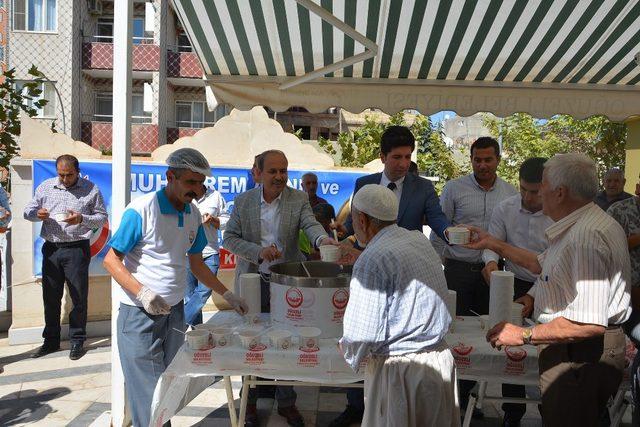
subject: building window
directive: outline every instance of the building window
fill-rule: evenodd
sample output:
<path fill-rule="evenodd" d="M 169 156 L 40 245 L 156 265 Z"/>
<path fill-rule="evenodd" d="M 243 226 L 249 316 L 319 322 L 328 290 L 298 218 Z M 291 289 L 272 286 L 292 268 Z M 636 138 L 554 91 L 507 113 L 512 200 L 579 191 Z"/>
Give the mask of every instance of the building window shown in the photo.
<path fill-rule="evenodd" d="M 100 122 L 112 122 L 113 114 L 113 98 L 111 93 L 97 93 L 95 101 L 95 112 L 93 120 Z M 132 94 L 132 113 L 131 118 L 132 123 L 151 123 L 151 112 L 145 112 L 143 108 L 144 103 L 143 98 L 144 100 L 143 94 Z"/>
<path fill-rule="evenodd" d="M 226 110 L 224 105 L 218 106 L 214 112 L 209 112 L 204 101 L 176 101 L 176 124 L 178 127 L 197 128 L 201 128 L 212 125 L 220 118 L 226 115 Z"/>
<path fill-rule="evenodd" d="M 33 104 L 39 100 L 44 99 L 48 101 L 44 107 L 37 109 L 37 113 L 36 117 L 53 119 L 55 116 L 57 101 L 54 85 L 52 82 L 44 82 L 40 84 L 41 94 L 32 100 L 26 102 L 26 107 L 35 108 Z M 16 84 L 16 90 L 27 92 L 24 86 L 28 81 L 18 81 Z"/>
<path fill-rule="evenodd" d="M 189 40 L 189 39 L 186 34 L 183 30 L 180 30 L 177 35 L 177 46 L 178 52 L 191 52 L 194 50 L 193 49 Z"/>
<path fill-rule="evenodd" d="M 113 17 L 109 18 L 99 18 L 97 25 L 95 38 L 97 42 L 113 43 L 113 25 L 114 27 Z M 153 43 L 153 37 L 145 37 L 144 24 L 144 18 L 134 17 L 133 20 L 133 35 L 132 39 L 134 44 Z"/>
<path fill-rule="evenodd" d="M 13 29 L 17 31 L 48 32 L 57 32 L 57 0 L 14 0 L 13 5 Z"/>

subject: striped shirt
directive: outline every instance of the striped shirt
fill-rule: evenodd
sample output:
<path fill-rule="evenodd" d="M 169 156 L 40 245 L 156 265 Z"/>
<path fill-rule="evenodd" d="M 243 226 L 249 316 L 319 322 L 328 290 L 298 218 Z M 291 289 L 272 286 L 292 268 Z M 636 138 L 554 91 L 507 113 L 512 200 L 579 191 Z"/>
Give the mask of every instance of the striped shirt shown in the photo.
<path fill-rule="evenodd" d="M 494 207 L 507 198 L 519 192 L 515 187 L 497 176 L 493 187 L 486 191 L 476 180 L 473 173 L 448 182 L 444 188 L 440 200 L 441 207 L 443 212 L 452 225 L 463 224 L 475 226 L 487 231 Z M 467 262 L 477 263 L 482 262 L 482 251 L 469 249 L 456 245 L 447 245 L 432 232 L 431 240 L 436 251 L 445 257 Z"/>
<path fill-rule="evenodd" d="M 548 241 L 544 231 L 553 224 L 552 220 L 540 211 L 533 213 L 523 208 L 521 195 L 517 194 L 506 199 L 494 208 L 488 231 L 493 236 L 514 246 L 526 249 L 539 254 L 548 248 Z M 507 259 L 505 269 L 514 273 L 515 277 L 524 281 L 533 282 L 537 279 L 537 275 Z M 482 258 L 485 263 L 493 261 L 497 263 L 500 256 L 491 250 L 484 250 Z"/>
<path fill-rule="evenodd" d="M 96 185 L 86 179 L 78 178 L 77 183 L 68 188 L 61 184 L 57 176 L 44 181 L 36 188 L 34 197 L 28 202 L 24 210 L 24 218 L 33 222 L 41 221 L 37 216 L 38 209 L 44 208 L 48 210 L 50 217 L 42 222 L 41 237 L 45 240 L 51 242 L 70 242 L 89 239 L 94 229 L 100 229 L 107 220 L 107 214 L 101 193 Z M 54 217 L 56 213 L 65 213 L 71 210 L 82 213 L 82 223 L 74 225 L 69 225 L 63 222 L 57 222 Z"/>
<path fill-rule="evenodd" d="M 394 356 L 423 351 L 438 345 L 444 338 L 448 330 L 451 318 L 444 302 L 447 294 L 447 286 L 439 258 L 426 237 L 420 231 L 409 231 L 394 224 L 379 231 L 370 241 L 354 265 L 350 286 L 350 295 L 344 318 L 343 336 L 341 342 L 347 363 L 356 371 L 364 358 L 370 355 L 379 356 Z"/>
<path fill-rule="evenodd" d="M 640 199 L 637 197 L 632 197 L 613 204 L 607 211 L 622 227 L 627 237 L 633 235 L 640 234 Z M 640 245 L 634 248 L 629 250 L 631 269 L 631 286 L 636 287 L 640 287 Z"/>
<path fill-rule="evenodd" d="M 548 249 L 537 257 L 542 267 L 542 272 L 529 294 L 534 296 L 534 318 L 543 323 L 547 323 L 556 318 L 563 317 L 572 321 L 605 326 L 622 324 L 628 318 L 631 311 L 630 305 L 630 267 L 626 236 L 620 225 L 594 203 L 588 203 L 549 227 L 546 232 L 550 245 Z"/>

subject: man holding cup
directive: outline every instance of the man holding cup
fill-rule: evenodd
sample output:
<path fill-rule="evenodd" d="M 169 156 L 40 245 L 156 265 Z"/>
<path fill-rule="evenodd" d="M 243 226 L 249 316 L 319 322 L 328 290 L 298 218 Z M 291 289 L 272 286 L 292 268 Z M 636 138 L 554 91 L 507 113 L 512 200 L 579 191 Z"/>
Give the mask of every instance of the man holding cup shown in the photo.
<path fill-rule="evenodd" d="M 540 189 L 544 167 L 546 159 L 537 157 L 525 160 L 519 170 L 520 194 L 509 197 L 494 208 L 489 226 L 489 233 L 496 237 L 514 246 L 526 249 L 538 254 L 544 252 L 549 245 L 544 233 L 546 229 L 553 224 L 552 220 L 542 212 L 542 199 L 540 193 Z M 504 268 L 514 274 L 514 300 L 524 297 L 533 285 L 538 276 L 527 269 L 507 260 Z M 526 411 L 526 404 L 505 403 L 501 406 L 505 413 L 502 426 L 509 427 L 518 426 Z M 490 282 L 491 272 L 498 270 L 499 255 L 488 249 L 483 251 L 482 257 L 485 264 L 482 273 L 486 283 Z M 504 397 L 526 398 L 525 387 L 520 385 L 502 384 L 502 392 Z"/>
<path fill-rule="evenodd" d="M 238 284 L 242 273 L 261 273 L 261 312 L 270 312 L 270 266 L 279 262 L 288 262 L 301 261 L 305 259 L 299 248 L 299 230 L 303 231 L 315 249 L 323 245 L 338 245 L 335 241 L 328 237 L 323 227 L 316 219 L 310 206 L 307 194 L 288 187 L 288 162 L 284 152 L 277 150 L 267 150 L 258 157 L 258 176 L 262 185 L 235 197 L 234 206 L 224 234 L 224 247 L 236 255 L 237 259 L 235 278 Z M 286 418 L 290 426 L 304 426 L 304 420 L 295 406 L 296 394 L 291 386 L 276 387 L 276 399 L 278 403 L 278 413 Z M 256 405 L 257 397 L 256 388 L 249 389 L 249 396 L 245 426 L 255 426 L 259 424 Z"/>
<path fill-rule="evenodd" d="M 24 209 L 24 218 L 33 222 L 42 221 L 41 236 L 45 241 L 42 248 L 42 286 L 45 320 L 45 327 L 43 333 L 44 343 L 31 357 L 38 358 L 60 349 L 60 326 L 61 304 L 65 281 L 73 303 L 73 308 L 69 315 L 70 359 L 77 360 L 83 356 L 83 344 L 86 338 L 87 308 L 90 254 L 90 238 L 94 229 L 100 229 L 107 220 L 107 214 L 101 193 L 96 185 L 80 176 L 79 161 L 72 155 L 61 155 L 56 160 L 57 177 L 46 180 L 36 188 L 34 196 Z"/>
<path fill-rule="evenodd" d="M 504 322 L 493 327 L 487 334 L 487 340 L 496 348 L 536 343 L 538 349 L 543 422 L 545 426 L 598 426 L 606 411 L 606 403 L 617 391 L 622 379 L 625 360 L 625 338 L 621 326 L 630 316 L 630 264 L 626 236 L 620 225 L 592 202 L 597 190 L 598 181 L 595 163 L 582 153 L 557 154 L 545 163 L 540 193 L 542 198 L 543 212 L 556 222 L 545 231 L 550 246 L 540 255 L 497 239 L 478 227 L 470 227 L 475 237 L 469 247 L 475 249 L 489 249 L 539 275 L 533 287 L 518 301 L 524 304 L 524 315 L 532 313 L 537 325 L 528 328 Z"/>

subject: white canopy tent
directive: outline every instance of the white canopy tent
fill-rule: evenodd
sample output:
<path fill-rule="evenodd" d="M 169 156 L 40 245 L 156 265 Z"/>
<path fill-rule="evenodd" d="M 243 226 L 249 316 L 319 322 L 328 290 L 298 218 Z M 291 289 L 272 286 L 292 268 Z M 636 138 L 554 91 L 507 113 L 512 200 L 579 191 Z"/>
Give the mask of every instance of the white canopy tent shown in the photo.
<path fill-rule="evenodd" d="M 425 115 L 451 109 L 464 116 L 483 111 L 503 116 L 522 111 L 541 118 L 563 113 L 579 118 L 602 114 L 615 121 L 633 120 L 640 116 L 640 0 L 237 0 L 171 0 L 181 22 L 204 68 L 209 109 L 222 102 L 244 110 L 260 104 L 281 112 L 295 105 L 316 113 L 337 106 L 355 112 L 377 107 L 390 114 L 405 109 L 416 109 Z M 130 196 L 131 64 L 132 2 L 115 0 L 113 159 L 113 220 L 115 228 Z M 118 358 L 116 336 L 112 333 L 112 425 L 124 424 L 124 386 Z M 113 297 L 112 331 L 116 330 L 117 305 Z M 640 141 L 640 120 L 633 127 Z"/>

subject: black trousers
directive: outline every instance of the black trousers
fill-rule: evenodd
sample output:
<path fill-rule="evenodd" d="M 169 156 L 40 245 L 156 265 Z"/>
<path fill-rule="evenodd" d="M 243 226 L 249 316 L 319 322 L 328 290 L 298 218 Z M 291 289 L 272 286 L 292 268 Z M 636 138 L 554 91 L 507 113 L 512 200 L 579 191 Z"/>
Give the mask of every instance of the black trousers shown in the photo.
<path fill-rule="evenodd" d="M 488 314 L 489 308 L 489 287 L 484 280 L 481 273 L 484 263 L 472 263 L 446 258 L 444 265 L 444 272 L 448 288 L 456 292 L 456 314 L 460 316 L 473 316 L 472 310 L 481 315 Z M 466 407 L 470 392 L 477 382 L 466 380 L 459 380 L 459 387 L 460 407 L 463 411 Z"/>
<path fill-rule="evenodd" d="M 526 404 L 507 403 L 503 403 L 502 408 L 505 413 L 505 419 L 515 422 L 521 420 L 526 411 Z M 503 397 L 525 398 L 526 394 L 525 385 L 502 384 L 502 393 Z M 514 280 L 514 300 L 519 298 L 525 295 L 533 285 L 533 282 L 529 282 L 516 278 Z"/>
<path fill-rule="evenodd" d="M 73 303 L 73 308 L 69 315 L 69 335 L 71 343 L 83 343 L 86 338 L 87 306 L 88 294 L 88 274 L 90 259 L 90 247 L 89 240 L 82 240 L 77 242 L 59 243 L 45 242 L 42 249 L 43 258 L 42 275 L 42 283 L 45 320 L 45 326 L 43 336 L 45 343 L 54 345 L 60 343 L 60 327 L 61 305 L 65 281 L 68 285 L 68 289 Z"/>

